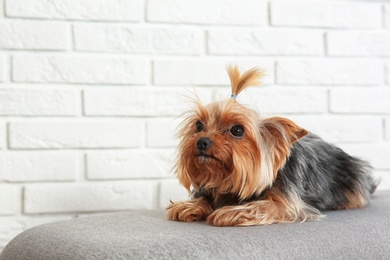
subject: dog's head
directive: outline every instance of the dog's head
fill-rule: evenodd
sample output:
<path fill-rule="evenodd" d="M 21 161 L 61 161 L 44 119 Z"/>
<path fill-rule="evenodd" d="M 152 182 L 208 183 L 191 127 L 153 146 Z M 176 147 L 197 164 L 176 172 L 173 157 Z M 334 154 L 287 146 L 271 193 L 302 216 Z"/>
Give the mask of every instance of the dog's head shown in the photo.
<path fill-rule="evenodd" d="M 254 68 L 242 74 L 235 67 L 227 69 L 232 85 L 232 98 L 218 102 L 214 102 L 205 106 L 197 102 L 194 109 L 183 122 L 179 134 L 180 141 L 179 148 L 179 158 L 176 166 L 179 180 L 188 191 L 191 186 L 196 190 L 202 189 L 204 190 L 211 189 L 219 193 L 233 193 L 243 199 L 259 193 L 271 186 L 276 177 L 277 172 L 284 164 L 290 152 L 291 145 L 308 133 L 288 119 L 276 117 L 262 119 L 257 112 L 237 102 L 236 97 L 246 87 L 259 84 L 259 79 L 263 74 L 261 70 Z"/>

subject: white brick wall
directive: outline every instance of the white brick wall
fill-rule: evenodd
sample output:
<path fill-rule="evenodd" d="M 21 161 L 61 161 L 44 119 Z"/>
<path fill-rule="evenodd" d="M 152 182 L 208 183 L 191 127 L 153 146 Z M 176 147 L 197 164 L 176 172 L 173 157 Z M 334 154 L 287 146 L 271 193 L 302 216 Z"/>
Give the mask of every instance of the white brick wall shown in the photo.
<path fill-rule="evenodd" d="M 0 89 L 0 115 L 5 116 L 41 116 L 45 115 L 50 116 L 73 116 L 77 115 L 81 105 L 80 99 L 81 100 L 79 91 L 68 89 L 49 89 L 45 88 L 39 89 L 28 89 L 27 84 L 25 89 L 16 89 L 12 88 L 12 84 L 9 84 Z"/>
<path fill-rule="evenodd" d="M 91 152 L 87 154 L 87 178 L 93 180 L 97 179 L 101 180 L 114 179 L 153 178 L 162 178 L 171 177 L 171 169 L 174 162 L 173 158 L 175 154 L 169 150 L 160 151 L 158 150 L 151 150 L 149 151 L 120 151 L 98 152 Z"/>
<path fill-rule="evenodd" d="M 174 137 L 177 133 L 178 129 L 178 125 L 180 124 L 180 119 L 154 119 L 147 122 L 146 135 L 146 143 L 148 147 L 161 148 L 176 147 L 178 144 L 178 140 Z"/>
<path fill-rule="evenodd" d="M 386 72 L 386 81 L 387 85 L 390 85 L 390 62 L 387 62 L 386 65 L 386 70 L 385 68 Z"/>
<path fill-rule="evenodd" d="M 61 0 L 52 0 L 48 1 L 44 0 L 4 0 L 6 3 L 6 15 L 10 17 L 25 18 L 54 19 L 77 20 L 108 21 L 136 22 L 140 21 L 142 12 L 141 5 L 142 1 L 140 0 L 125 1 L 119 0 L 85 0 L 81 1 L 77 0 L 69 0 L 65 1 Z"/>
<path fill-rule="evenodd" d="M 229 81 L 224 68 L 229 64 L 238 64 L 243 70 L 257 65 L 266 71 L 263 88 L 249 90 L 239 96 L 240 101 L 259 110 L 262 114 L 287 116 L 309 130 L 338 145 L 350 153 L 369 160 L 375 168 L 375 174 L 383 179 L 379 189 L 390 189 L 390 5 L 385 1 L 356 1 L 336 0 L 332 1 L 230 0 L 0 0 L 0 249 L 19 232 L 36 225 L 94 213 L 141 208 L 164 208 L 172 200 L 186 199 L 188 194 L 179 184 L 171 170 L 175 162 L 177 141 L 173 138 L 180 120 L 178 116 L 190 108 L 190 98 L 196 93 L 204 103 L 229 97 Z"/>
<path fill-rule="evenodd" d="M 338 59 L 330 58 L 308 58 L 306 59 L 280 59 L 276 64 L 276 83 L 281 84 L 306 85 L 314 85 L 312 84 L 327 85 L 379 85 L 384 83 L 383 78 L 384 65 L 382 61 L 371 59 L 346 59 L 342 58 Z"/>
<path fill-rule="evenodd" d="M 120 56 L 109 56 L 77 55 L 65 54 L 45 55 L 17 55 L 13 56 L 12 69 L 12 80 L 15 82 L 40 83 L 63 83 L 86 84 L 145 84 L 146 80 L 146 60 L 139 58 L 132 58 Z"/>
<path fill-rule="evenodd" d="M 24 189 L 24 197 L 25 201 L 23 209 L 23 212 L 27 214 L 42 213 L 59 213 L 68 212 L 122 210 L 132 208 L 146 208 L 150 209 L 156 206 L 154 202 L 156 187 L 155 182 L 141 181 L 137 181 L 129 182 L 123 181 L 119 183 L 101 183 L 97 184 L 92 182 L 87 184 L 32 184 Z"/>
<path fill-rule="evenodd" d="M 330 102 L 329 106 L 331 111 L 337 113 L 351 113 L 349 114 L 358 113 L 366 114 L 385 113 L 390 114 L 390 88 L 386 87 L 357 88 L 350 87 L 344 87 L 346 88 L 335 89 L 331 90 L 330 95 Z"/>
<path fill-rule="evenodd" d="M 289 116 L 298 124 L 314 133 L 319 135 L 326 140 L 333 143 L 349 143 L 372 142 L 380 142 L 383 138 L 383 119 L 380 117 L 355 115 L 351 116 L 340 115 L 336 116 L 330 115 L 305 116 L 297 116 Z"/>
<path fill-rule="evenodd" d="M 20 205 L 20 196 L 19 187 L 7 184 L 0 184 L 0 214 L 3 215 L 13 215 L 17 213 L 19 205 Z"/>
<path fill-rule="evenodd" d="M 291 1 L 287 2 L 280 0 L 276 0 L 271 3 L 271 24 L 274 26 L 292 26 L 313 27 L 336 28 L 358 28 L 367 29 L 380 28 L 382 25 L 382 9 L 380 4 L 370 4 L 368 0 L 367 3 L 354 3 L 341 1 L 339 2 L 325 1 L 321 2 L 315 1 Z"/>
<path fill-rule="evenodd" d="M 385 134 L 386 136 L 386 140 L 390 141 L 390 117 L 387 117 L 385 121 L 385 128 L 386 132 Z"/>
<path fill-rule="evenodd" d="M 201 30 L 192 28 L 188 29 L 183 29 L 172 27 L 166 27 L 162 26 L 156 27 L 149 27 L 121 25 L 74 25 L 75 50 L 80 51 L 118 52 L 139 53 L 174 54 L 200 54 L 203 40 L 203 34 Z"/>
<path fill-rule="evenodd" d="M 86 120 L 47 121 L 10 122 L 8 130 L 9 134 L 9 148 L 14 149 L 66 149 L 111 148 L 136 148 L 142 146 L 144 135 L 144 124 L 137 122 L 133 122 L 129 120 L 107 121 L 109 120 L 99 121 Z"/>
<path fill-rule="evenodd" d="M 212 0 L 214 1 L 202 0 L 195 1 L 189 0 L 151 0 L 147 2 L 147 22 L 154 22 L 175 23 L 194 24 L 230 25 L 267 25 L 267 1 L 247 0 L 238 1 L 232 0 Z"/>
<path fill-rule="evenodd" d="M 327 33 L 327 39 L 326 43 L 328 48 L 328 54 L 334 56 L 390 56 L 390 32 L 353 31 L 349 32 L 337 31 Z"/>
<path fill-rule="evenodd" d="M 7 138 L 6 133 L 6 123 L 1 121 L 0 122 L 0 150 L 5 149 L 7 141 L 6 138 Z"/>
<path fill-rule="evenodd" d="M 385 26 L 386 28 L 390 28 L 390 4 L 386 4 L 384 8 L 384 12 Z"/>
<path fill-rule="evenodd" d="M 0 35 L 2 36 L 0 39 L 0 48 L 14 50 L 14 49 L 37 50 L 65 50 L 69 48 L 70 25 L 63 23 L 53 23 L 30 21 L 11 21 L 5 21 L 0 24 Z"/>
<path fill-rule="evenodd" d="M 270 86 L 253 90 L 251 95 L 239 97 L 241 102 L 245 104 L 254 106 L 260 111 L 265 114 L 309 114 L 317 114 L 326 113 L 328 109 L 328 90 L 321 87 L 316 87 L 312 88 L 304 87 L 276 86 Z M 227 92 L 225 88 L 223 92 Z"/>
<path fill-rule="evenodd" d="M 6 77 L 6 59 L 4 55 L 0 55 L 0 82 L 4 82 Z M 1 19 L 0 21 L 1 23 Z"/>
<path fill-rule="evenodd" d="M 80 162 L 79 155 L 74 153 L 51 153 L 43 152 L 36 153 L 24 152 L 10 153 L 0 154 L 0 178 L 7 182 L 23 182 L 68 181 L 75 181 L 76 177 L 79 173 L 79 166 Z"/>
<path fill-rule="evenodd" d="M 221 85 L 228 86 L 229 81 L 226 81 L 226 75 L 225 67 L 229 64 L 240 64 L 243 70 L 255 66 L 259 66 L 265 69 L 269 76 L 263 80 L 263 84 L 269 84 L 273 82 L 273 61 L 267 58 L 263 59 L 257 59 L 236 58 L 232 59 L 220 58 L 211 57 L 213 58 L 183 59 L 157 59 L 153 61 L 153 83 L 156 85 L 163 85 L 168 86 L 172 85 L 179 86 L 200 86 Z"/>
<path fill-rule="evenodd" d="M 137 87 L 131 88 L 112 88 L 89 89 L 84 91 L 84 111 L 86 115 L 91 116 L 177 116 L 179 111 L 184 111 L 188 109 L 188 105 L 185 96 L 187 93 L 177 88 L 141 88 Z M 210 97 L 212 93 L 207 93 L 204 91 L 198 92 L 204 94 Z"/>
<path fill-rule="evenodd" d="M 320 30 L 299 30 L 295 29 L 289 30 L 284 29 L 280 30 L 276 29 L 248 29 L 244 28 L 236 29 L 225 28 L 223 29 L 212 29 L 207 32 L 207 45 L 209 53 L 219 55 L 262 55 L 322 55 L 324 51 L 324 47 L 323 32 Z"/>
<path fill-rule="evenodd" d="M 165 208 L 170 204 L 170 200 L 175 201 L 188 199 L 190 197 L 189 196 L 188 192 L 184 189 L 182 189 L 181 185 L 178 180 L 164 180 L 160 182 L 159 190 L 160 194 L 159 201 L 159 207 L 161 208 Z"/>

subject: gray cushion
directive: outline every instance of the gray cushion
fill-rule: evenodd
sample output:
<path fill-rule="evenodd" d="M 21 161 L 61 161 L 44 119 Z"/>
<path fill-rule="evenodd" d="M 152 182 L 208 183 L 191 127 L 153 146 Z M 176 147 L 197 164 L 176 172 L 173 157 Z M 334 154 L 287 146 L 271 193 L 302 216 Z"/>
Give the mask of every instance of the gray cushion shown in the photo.
<path fill-rule="evenodd" d="M 296 259 L 386 259 L 390 258 L 390 191 L 376 193 L 373 197 L 371 205 L 364 209 L 327 212 L 327 217 L 320 221 L 252 227 L 213 227 L 202 222 L 190 223 L 173 222 L 165 220 L 165 210 L 138 210 L 90 217 L 48 224 L 33 228 L 22 233 L 11 241 L 4 249 L 0 256 L 0 260 L 35 259 L 192 259 L 265 259 L 269 258 Z"/>

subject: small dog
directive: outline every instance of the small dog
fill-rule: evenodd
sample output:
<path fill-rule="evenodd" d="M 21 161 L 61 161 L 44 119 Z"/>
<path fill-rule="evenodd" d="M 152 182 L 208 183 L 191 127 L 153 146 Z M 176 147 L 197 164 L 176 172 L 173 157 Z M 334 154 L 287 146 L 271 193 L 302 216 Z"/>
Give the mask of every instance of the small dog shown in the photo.
<path fill-rule="evenodd" d="M 168 207 L 168 219 L 179 221 L 199 221 L 206 220 L 209 224 L 217 226 L 246 226 L 311 220 L 323 217 L 320 211 L 326 210 L 349 209 L 365 207 L 369 201 L 369 194 L 373 193 L 378 183 L 372 176 L 369 164 L 348 154 L 295 124 L 291 120 L 281 117 L 261 118 L 258 113 L 238 103 L 235 98 L 241 91 L 249 86 L 260 84 L 259 80 L 264 75 L 261 70 L 254 68 L 241 74 L 236 66 L 227 69 L 230 78 L 232 90 L 232 98 L 203 106 L 197 100 L 195 109 L 183 122 L 180 132 L 179 157 L 176 166 L 178 179 L 188 191 L 192 188 L 190 201 L 171 203 Z"/>

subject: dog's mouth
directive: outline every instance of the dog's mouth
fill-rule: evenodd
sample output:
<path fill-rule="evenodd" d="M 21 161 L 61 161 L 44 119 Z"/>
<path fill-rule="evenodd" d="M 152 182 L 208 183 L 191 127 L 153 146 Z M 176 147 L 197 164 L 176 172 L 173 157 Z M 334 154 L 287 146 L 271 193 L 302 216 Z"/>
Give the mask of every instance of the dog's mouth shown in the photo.
<path fill-rule="evenodd" d="M 200 152 L 200 153 L 196 155 L 196 159 L 199 164 L 205 164 L 213 161 L 219 164 L 226 170 L 228 170 L 226 164 L 220 159 L 212 155 L 204 153 L 205 152 Z"/>
<path fill-rule="evenodd" d="M 202 161 L 206 161 L 210 159 L 212 160 L 216 160 L 217 161 L 222 162 L 221 160 L 217 158 L 212 155 L 207 154 L 203 152 L 202 152 L 196 156 L 196 158 L 202 160 Z"/>

